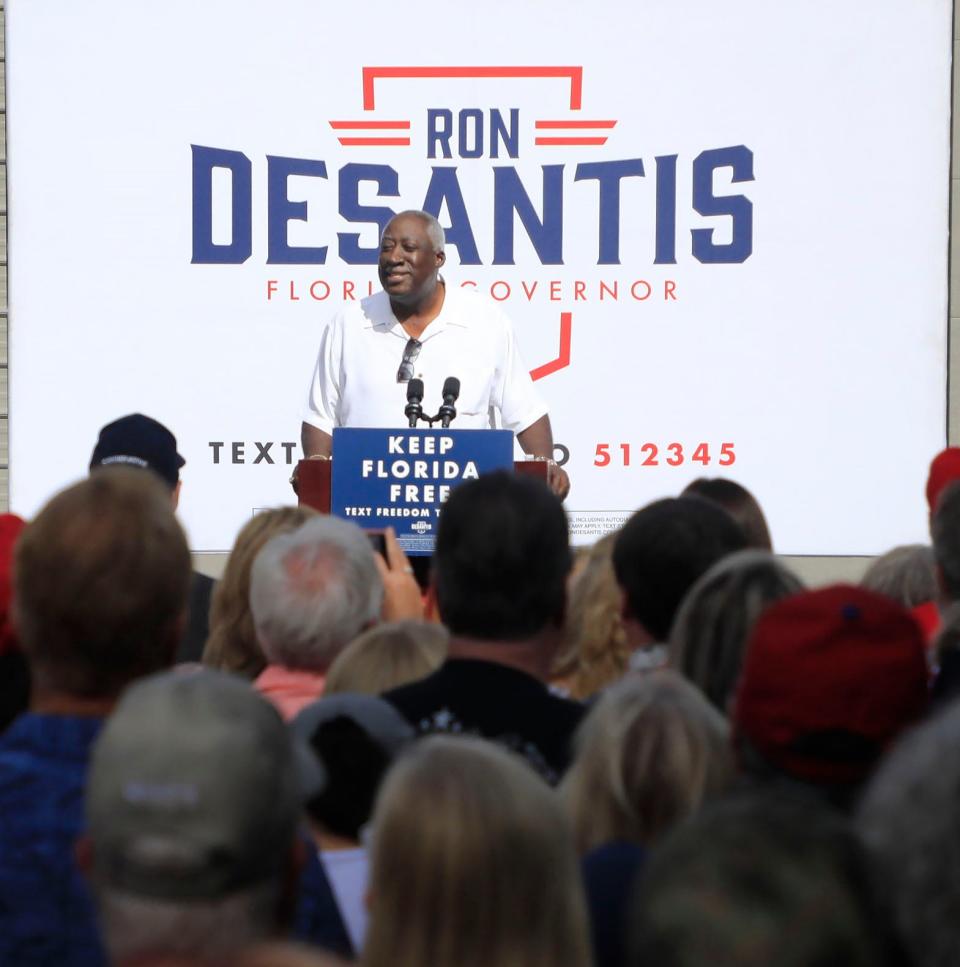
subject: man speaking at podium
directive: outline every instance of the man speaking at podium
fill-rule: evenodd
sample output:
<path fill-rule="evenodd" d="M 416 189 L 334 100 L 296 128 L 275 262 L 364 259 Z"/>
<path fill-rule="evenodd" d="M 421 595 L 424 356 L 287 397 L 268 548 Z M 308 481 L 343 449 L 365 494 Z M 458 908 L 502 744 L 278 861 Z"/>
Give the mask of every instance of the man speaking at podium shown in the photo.
<path fill-rule="evenodd" d="M 440 405 L 442 388 L 450 376 L 459 380 L 456 429 L 491 428 L 498 414 L 501 426 L 514 431 L 524 452 L 548 461 L 548 482 L 557 496 L 565 497 L 570 487 L 566 472 L 554 463 L 552 431 L 548 413 L 518 352 L 511 322 L 495 304 L 472 292 L 447 286 L 438 273 L 445 262 L 444 233 L 437 219 L 424 211 L 403 211 L 388 222 L 381 239 L 378 272 L 383 291 L 344 307 L 324 329 L 303 420 L 301 440 L 305 456 L 330 456 L 333 427 L 387 427 L 403 425 L 409 380 L 423 380 L 425 411 Z"/>

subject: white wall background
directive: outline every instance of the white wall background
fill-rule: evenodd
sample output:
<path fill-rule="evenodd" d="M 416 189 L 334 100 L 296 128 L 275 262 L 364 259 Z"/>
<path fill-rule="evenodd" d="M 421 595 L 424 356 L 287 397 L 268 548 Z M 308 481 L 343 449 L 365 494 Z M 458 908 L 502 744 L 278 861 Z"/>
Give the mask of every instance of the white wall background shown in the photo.
<path fill-rule="evenodd" d="M 845 31 L 843 23 L 829 36 L 841 38 L 832 46 L 824 43 L 825 34 L 816 30 L 814 24 L 817 5 L 813 8 L 805 5 L 803 18 L 798 18 L 785 24 L 758 24 L 758 36 L 762 41 L 762 52 L 757 63 L 764 64 L 772 71 L 778 68 L 783 72 L 785 63 L 797 69 L 797 84 L 798 98 L 804 88 L 808 88 L 822 77 L 825 71 L 840 69 L 840 77 L 846 76 L 843 70 L 844 57 L 848 63 L 847 73 L 853 75 L 862 64 L 856 59 L 864 49 L 870 52 L 869 60 L 875 59 L 879 62 L 887 62 L 889 69 L 886 76 L 890 83 L 890 88 L 878 87 L 876 83 L 866 81 L 856 88 L 861 98 L 855 103 L 846 104 L 844 111 L 836 110 L 836 124 L 841 126 L 846 118 L 846 125 L 862 132 L 868 140 L 871 132 L 877 132 L 873 153 L 865 157 L 852 157 L 841 159 L 839 166 L 841 183 L 848 184 L 856 182 L 865 163 L 875 168 L 885 166 L 889 169 L 884 177 L 890 180 L 890 191 L 886 197 L 887 202 L 881 211 L 867 199 L 846 199 L 852 206 L 852 216 L 841 219 L 836 231 L 821 233 L 823 250 L 812 253 L 811 261 L 800 274 L 808 277 L 813 265 L 830 267 L 830 263 L 834 262 L 834 248 L 847 253 L 843 271 L 830 277 L 828 293 L 830 306 L 836 308 L 840 319 L 849 319 L 859 303 L 855 300 L 846 307 L 842 302 L 843 293 L 839 287 L 844 276 L 867 266 L 859 264 L 862 260 L 869 265 L 875 265 L 875 260 L 870 258 L 871 253 L 885 247 L 879 241 L 886 238 L 887 246 L 896 245 L 905 223 L 909 229 L 910 215 L 918 206 L 924 210 L 931 209 L 929 224 L 936 225 L 938 218 L 945 223 L 946 217 L 945 194 L 942 190 L 942 182 L 938 185 L 937 179 L 927 176 L 922 185 L 912 186 L 911 190 L 928 191 L 922 198 L 904 193 L 905 182 L 898 179 L 902 176 L 905 162 L 910 152 L 898 151 L 890 148 L 891 139 L 878 136 L 891 112 L 896 113 L 899 106 L 906 110 L 912 103 L 910 97 L 909 78 L 916 78 L 918 72 L 904 69 L 906 65 L 897 60 L 891 61 L 890 33 L 886 19 L 879 10 L 873 10 L 873 20 L 865 23 L 861 22 L 851 25 Z M 851 400 L 858 401 L 863 405 L 863 412 L 857 414 L 857 422 L 873 420 L 878 415 L 875 407 L 866 404 L 873 402 L 870 394 L 876 391 L 871 381 L 879 376 L 887 394 L 895 396 L 899 390 L 901 394 L 919 381 L 922 375 L 930 372 L 930 359 L 943 351 L 942 342 L 937 344 L 935 327 L 923 330 L 921 350 L 926 350 L 927 360 L 923 360 L 923 351 L 913 354 L 911 365 L 916 365 L 916 370 L 905 369 L 883 370 L 885 365 L 901 366 L 903 353 L 900 346 L 892 343 L 880 348 L 879 356 L 874 360 L 876 365 L 865 365 L 857 369 L 857 379 L 863 378 L 863 383 L 853 382 L 847 386 L 848 393 L 846 397 L 836 395 L 838 381 L 834 380 L 827 385 L 804 378 L 811 368 L 811 363 L 816 363 L 817 359 L 807 360 L 796 358 L 795 376 L 787 394 L 793 402 L 793 407 L 789 412 L 773 414 L 778 419 L 788 419 L 796 431 L 794 435 L 795 446 L 791 446 L 791 456 L 796 462 L 789 477 L 783 476 L 783 467 L 767 468 L 765 477 L 759 470 L 756 474 L 733 473 L 734 479 L 741 479 L 756 491 L 770 514 L 775 540 L 781 548 L 787 551 L 796 550 L 808 554 L 818 548 L 806 546 L 792 546 L 797 543 L 792 538 L 784 547 L 783 533 L 789 534 L 796 525 L 798 534 L 808 529 L 794 523 L 798 517 L 802 520 L 808 511 L 802 506 L 810 500 L 810 493 L 816 494 L 821 485 L 815 471 L 811 471 L 805 457 L 825 444 L 814 435 L 814 439 L 806 439 L 805 435 L 812 430 L 817 430 L 830 422 L 824 418 L 834 416 L 842 420 L 844 410 L 848 410 Z M 933 443 L 938 431 L 927 429 L 933 427 L 939 417 L 942 426 L 943 403 L 945 394 L 941 385 L 936 395 L 938 399 L 931 404 L 929 396 L 919 409 L 909 409 L 910 404 L 897 411 L 893 408 L 886 410 L 868 427 L 866 433 L 856 436 L 848 432 L 846 436 L 846 446 L 855 448 L 856 453 L 847 460 L 842 451 L 842 447 L 832 454 L 828 463 L 841 467 L 838 477 L 842 491 L 841 502 L 849 507 L 851 498 L 856 496 L 869 505 L 866 509 L 869 513 L 863 519 L 877 522 L 880 526 L 873 529 L 885 537 L 887 543 L 922 537 L 922 519 L 924 510 L 922 500 L 922 483 L 926 469 L 926 460 L 942 443 L 942 439 Z M 58 473 L 68 479 L 69 472 L 66 468 L 78 463 L 79 467 L 83 467 L 98 425 L 128 408 L 138 408 L 167 419 L 177 430 L 182 439 L 190 439 L 191 430 L 183 427 L 183 419 L 165 417 L 164 408 L 168 403 L 168 397 L 158 390 L 153 398 L 149 392 L 144 392 L 145 387 L 134 380 L 127 384 L 126 394 L 131 404 L 125 407 L 121 401 L 122 393 L 118 394 L 110 388 L 110 384 L 103 381 L 103 371 L 98 369 L 94 357 L 97 346 L 78 336 L 72 343 L 69 336 L 72 326 L 65 325 L 61 332 L 68 337 L 61 346 L 61 352 L 69 358 L 70 368 L 79 374 L 83 382 L 84 397 L 89 414 L 96 416 L 90 432 L 85 426 L 83 433 L 77 433 L 76 444 L 69 439 L 64 447 L 59 441 L 54 454 L 49 446 L 39 449 L 31 439 L 31 449 L 23 449 L 23 456 L 15 452 L 17 460 L 38 460 L 46 465 L 51 484 Z M 874 276 L 879 308 L 892 314 L 898 313 L 903 317 L 915 318 L 918 314 L 928 317 L 937 312 L 937 302 L 943 299 L 942 278 L 946 268 L 946 261 L 940 262 L 941 254 L 935 245 L 932 250 L 926 252 L 919 262 L 925 264 L 930 273 L 930 281 L 917 286 L 914 271 L 894 275 L 887 271 L 877 271 Z M 87 219 L 63 219 L 61 223 L 62 232 L 58 237 L 42 239 L 51 249 L 51 264 L 64 265 L 71 256 L 77 254 L 78 247 L 77 243 L 78 237 L 85 240 L 78 248 L 90 247 L 97 240 L 94 213 L 89 211 Z M 808 572 L 807 576 L 815 579 L 832 577 L 838 572 L 849 573 L 858 569 L 860 562 L 856 560 L 834 557 L 826 560 L 808 556 L 793 563 Z M 158 300 L 156 290 L 152 285 L 149 271 L 145 268 L 142 279 L 137 280 L 155 312 L 155 325 L 169 332 L 169 316 L 176 313 L 177 305 L 168 295 Z M 763 199 L 761 185 L 756 186 L 761 189 L 760 196 L 753 196 L 758 205 L 762 199 L 769 202 L 767 210 L 798 226 L 797 231 L 810 227 L 804 222 L 812 222 L 824 214 L 814 205 L 799 211 L 781 210 L 780 206 L 786 205 L 784 199 Z M 69 136 L 65 137 L 63 131 L 57 132 L 61 146 L 67 145 L 76 149 L 72 157 L 75 172 L 81 169 L 83 164 L 83 146 L 91 138 L 88 119 L 76 117 L 76 126 L 67 132 Z M 862 320 L 866 328 L 858 332 L 855 327 L 848 332 L 849 342 L 844 340 L 841 348 L 844 353 L 855 355 L 865 350 L 869 352 L 876 348 L 870 344 L 870 325 L 877 322 L 877 315 L 872 313 Z M 797 117 L 797 109 L 801 103 L 799 99 L 790 112 L 784 112 L 784 122 L 800 151 L 807 140 L 804 135 L 810 134 L 804 125 L 822 120 L 822 116 L 812 111 L 806 115 L 800 114 L 805 123 L 785 123 L 788 117 L 791 121 Z M 185 382 L 174 380 L 173 391 L 198 399 L 213 390 L 215 397 L 220 384 L 214 378 L 207 383 L 202 380 L 192 379 Z M 747 275 L 747 288 L 751 289 L 769 276 L 768 267 L 761 264 L 760 258 L 756 258 L 753 266 L 747 265 L 755 275 L 746 272 L 738 278 L 739 284 Z M 123 131 L 125 136 L 151 126 L 148 113 L 140 117 L 133 110 L 125 120 Z M 935 21 L 938 16 L 937 29 L 946 25 L 943 15 L 943 4 L 932 3 L 910 5 L 909 9 L 915 12 L 920 9 Z M 817 347 L 824 345 L 815 341 L 799 339 L 785 347 L 782 343 L 779 348 L 792 355 L 796 353 L 802 354 L 808 350 L 815 352 Z M 658 484 L 647 493 L 638 492 L 639 499 L 634 503 L 642 503 L 646 497 L 651 497 L 667 491 L 667 484 L 678 489 L 686 481 L 678 478 L 673 478 L 666 483 Z M 893 474 L 889 488 L 883 483 L 879 488 L 875 486 L 878 471 L 885 476 L 889 473 L 891 460 L 898 466 L 902 463 L 910 463 L 909 471 Z M 713 289 L 705 293 L 705 301 L 713 305 L 717 299 L 729 298 L 731 305 L 735 305 L 734 294 Z M 790 51 L 808 50 L 805 70 L 801 75 L 798 62 L 790 60 Z M 74 407 L 70 400 L 61 398 L 56 400 L 69 425 Z M 164 64 L 168 66 L 171 45 L 176 45 L 176 38 L 170 37 L 170 44 L 154 43 L 153 46 L 162 51 Z M 777 304 L 778 291 L 782 295 L 783 288 L 766 293 L 768 302 L 775 314 L 784 307 Z M 910 46 L 904 43 L 904 32 L 901 24 L 892 32 L 897 36 L 899 56 Z M 903 386 L 893 385 L 882 377 L 885 372 L 895 372 L 903 374 Z M 62 92 L 70 73 L 61 66 L 56 77 L 50 78 L 59 84 Z M 890 516 L 887 512 L 890 507 L 897 507 L 898 511 L 893 515 L 898 523 L 888 534 L 883 525 L 889 522 Z M 74 311 L 68 317 L 71 323 L 82 316 L 83 308 L 75 298 L 72 302 Z M 106 300 L 110 298 L 109 278 L 102 278 L 98 291 Z M 957 175 L 957 152 L 954 150 L 951 188 L 955 192 L 958 186 Z M 810 150 L 807 162 L 812 167 L 824 162 L 822 155 Z M 157 67 L 157 88 L 167 86 L 168 79 L 161 73 L 165 68 Z M 67 202 L 71 201 L 70 178 L 64 178 L 63 198 Z M 906 137 L 901 125 L 899 130 L 900 138 L 892 143 L 906 144 L 917 132 L 910 132 L 910 137 Z M 647 160 L 660 148 L 649 150 L 642 148 L 637 152 L 627 152 L 624 156 L 642 153 Z M 716 40 L 716 30 L 723 27 L 722 23 L 702 25 L 705 33 L 712 31 Z M 170 279 L 160 292 L 165 293 L 178 288 L 177 279 Z M 121 93 L 104 86 L 104 96 L 122 99 Z M 839 519 L 830 533 L 843 535 L 844 522 Z M 766 94 L 772 97 L 781 91 L 770 91 L 771 85 L 766 85 L 767 90 L 752 95 L 759 98 Z M 702 142 L 703 147 L 717 146 L 727 142 L 722 138 L 714 144 L 707 139 Z M 32 506 L 13 506 L 14 510 L 28 513 L 34 510 Z M 721 126 L 720 122 L 729 118 L 712 119 L 705 117 L 702 121 L 706 124 L 715 123 Z M 812 314 L 810 310 L 816 308 L 816 302 L 803 306 L 808 319 Z M 77 44 L 77 65 L 83 64 L 83 52 L 79 49 L 81 45 Z M 957 269 L 957 259 L 955 254 L 951 264 L 951 281 Z M 782 380 L 774 380 L 769 388 L 783 390 Z M 883 546 L 861 548 L 865 553 L 882 550 Z M 131 59 L 140 58 L 144 51 L 129 51 Z M 849 182 L 843 182 L 843 174 L 846 170 L 844 165 L 849 165 Z M 764 32 L 761 27 L 778 26 L 781 30 Z M 719 72 L 724 67 L 723 58 L 718 58 L 716 66 Z M 931 101 L 935 113 L 941 108 L 933 97 Z M 226 146 L 246 147 L 242 142 L 232 146 L 229 140 L 222 143 Z M 950 317 L 952 326 L 955 320 L 955 309 L 951 306 Z M 54 291 L 47 296 L 55 302 L 55 296 L 65 295 Z M 131 313 L 140 311 L 139 305 L 128 306 Z M 162 370 L 161 360 L 155 360 L 151 365 Z M 164 9 L 164 17 L 173 19 L 171 10 Z M 836 23 L 837 11 L 831 8 L 831 19 Z M 951 412 L 956 413 L 956 400 L 951 400 Z M 89 400 L 97 400 L 99 408 L 89 406 Z M 925 65 L 936 70 L 932 57 Z M 44 69 L 47 74 L 53 74 L 47 61 Z M 188 506 L 188 529 L 195 530 L 189 519 L 190 510 Z M 131 348 L 135 348 L 138 341 L 131 336 Z M 895 8 L 907 9 L 906 4 L 895 4 Z M 950 422 L 951 427 L 958 426 L 957 420 L 953 418 Z M 845 436 L 839 432 L 836 439 L 840 442 Z M 844 230 L 843 225 L 849 226 L 851 230 L 847 235 Z M 849 355 L 846 360 L 840 359 L 840 363 L 850 364 Z M 72 301 L 68 298 L 63 301 L 63 305 L 70 305 Z M 95 176 L 97 172 L 85 171 L 85 175 Z M 37 496 L 37 501 L 42 502 L 46 494 Z M 769 131 L 764 131 L 764 137 L 773 137 Z M 946 167 L 944 166 L 942 181 L 946 180 Z M 939 192 L 942 197 L 940 203 L 935 202 Z M 567 393 L 559 392 L 558 399 L 562 399 Z M 778 42 L 770 43 L 770 37 L 776 37 Z M 90 185 L 89 179 L 84 177 L 83 184 Z M 846 535 L 846 546 L 850 546 L 849 535 Z M 106 177 L 112 173 L 108 172 L 103 176 L 110 181 L 116 180 Z M 697 280 L 693 281 L 693 290 L 697 289 Z M 897 99 L 899 93 L 904 99 L 902 103 Z M 317 156 L 306 151 L 303 156 Z M 258 104 L 259 108 L 267 108 L 266 104 Z M 750 52 L 737 50 L 738 55 Z M 71 154 L 67 152 L 68 168 Z M 797 184 L 799 189 L 810 186 Z M 936 279 L 939 271 L 941 278 L 939 283 Z M 295 429 L 289 435 L 295 439 Z M 784 479 L 789 480 L 789 486 L 784 485 Z M 15 311 L 14 326 L 18 325 Z M 861 359 L 855 359 L 855 363 L 859 366 Z M 121 29 L 122 25 L 115 25 L 114 29 Z M 203 513 L 198 505 L 196 513 Z M 91 12 L 88 6 L 85 11 L 87 15 Z M 210 434 L 199 434 L 201 443 L 203 436 Z M 37 449 L 41 453 L 40 458 L 36 456 Z M 17 414 L 15 410 L 14 419 L 16 426 Z M 867 479 L 871 485 L 865 489 Z M 0 425 L 5 431 L 5 421 Z M 119 140 L 119 134 L 111 135 Z M 767 252 L 776 246 L 768 246 Z M 48 276 L 48 282 L 52 282 L 52 276 Z M 57 468 L 52 474 L 50 467 Z M 954 48 L 956 51 L 956 38 L 954 38 Z M 760 240 L 758 227 L 758 250 Z M 624 435 L 629 431 L 625 430 L 619 435 Z M 903 259 L 898 256 L 898 261 L 902 263 Z M 957 218 L 955 208 L 953 218 Z M 955 379 L 952 384 L 955 389 L 956 383 Z M 904 419 L 904 409 L 908 413 Z M 730 283 L 735 288 L 737 283 Z M 918 348 L 914 346 L 910 352 Z M 777 424 L 775 419 L 771 425 Z"/>

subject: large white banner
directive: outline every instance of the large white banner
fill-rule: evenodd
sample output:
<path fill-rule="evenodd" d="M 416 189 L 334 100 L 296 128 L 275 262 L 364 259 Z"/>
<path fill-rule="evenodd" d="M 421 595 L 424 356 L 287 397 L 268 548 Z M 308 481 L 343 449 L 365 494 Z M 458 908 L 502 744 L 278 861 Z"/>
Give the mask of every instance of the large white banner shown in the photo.
<path fill-rule="evenodd" d="M 176 0 L 150 5 L 120 0 L 7 0 L 10 278 L 10 456 L 12 509 L 29 516 L 58 488 L 84 473 L 100 425 L 128 412 L 145 412 L 171 427 L 186 458 L 181 513 L 195 550 L 225 550 L 254 509 L 292 500 L 287 480 L 298 455 L 300 415 L 322 327 L 341 303 L 375 291 L 377 235 L 393 211 L 427 207 L 448 230 L 446 284 L 476 287 L 507 310 L 549 409 L 573 488 L 567 502 L 577 542 L 591 541 L 650 499 L 677 493 L 696 476 L 731 476 L 755 493 L 768 514 L 777 550 L 794 554 L 869 554 L 925 536 L 924 478 L 930 458 L 945 442 L 951 5 L 949 0 L 875 0 L 871 3 L 669 0 L 479 4 L 332 4 L 306 0 Z M 427 403 L 440 404 L 440 387 L 427 387 Z"/>

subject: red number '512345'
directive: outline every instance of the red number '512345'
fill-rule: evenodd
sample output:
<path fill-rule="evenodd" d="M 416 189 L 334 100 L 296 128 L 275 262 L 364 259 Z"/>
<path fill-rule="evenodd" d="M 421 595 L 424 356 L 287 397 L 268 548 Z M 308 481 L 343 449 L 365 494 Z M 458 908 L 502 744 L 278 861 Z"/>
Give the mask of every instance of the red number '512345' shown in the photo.
<path fill-rule="evenodd" d="M 629 467 L 633 465 L 642 466 L 655 466 L 666 465 L 674 467 L 682 465 L 686 462 L 696 463 L 707 466 L 714 462 L 719 466 L 731 466 L 736 461 L 735 444 L 731 442 L 723 442 L 712 451 L 709 443 L 701 442 L 685 448 L 684 444 L 677 442 L 671 442 L 664 445 L 651 442 L 639 444 L 635 454 L 630 443 L 597 443 L 595 450 L 594 465 L 598 467 L 615 466 Z"/>

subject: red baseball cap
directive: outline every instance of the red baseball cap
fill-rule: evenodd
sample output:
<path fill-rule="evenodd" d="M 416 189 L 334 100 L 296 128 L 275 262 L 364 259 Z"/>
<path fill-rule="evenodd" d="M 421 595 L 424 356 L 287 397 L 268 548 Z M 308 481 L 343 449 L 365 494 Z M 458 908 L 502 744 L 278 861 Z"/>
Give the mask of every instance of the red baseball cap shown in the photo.
<path fill-rule="evenodd" d="M 942 492 L 949 484 L 960 481 L 960 447 L 947 447 L 935 456 L 930 466 L 926 487 L 926 497 L 931 514 L 935 511 L 938 498 Z"/>
<path fill-rule="evenodd" d="M 775 603 L 760 617 L 750 640 L 735 702 L 732 732 L 746 739 L 768 763 L 800 779 L 823 784 L 853 784 L 866 778 L 887 745 L 925 712 L 928 702 L 928 673 L 921 630 L 907 610 L 889 598 L 855 586 L 839 585 L 798 594 Z"/>

